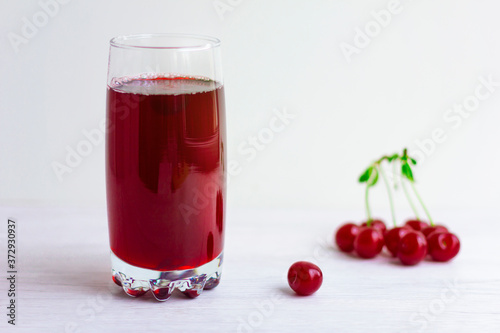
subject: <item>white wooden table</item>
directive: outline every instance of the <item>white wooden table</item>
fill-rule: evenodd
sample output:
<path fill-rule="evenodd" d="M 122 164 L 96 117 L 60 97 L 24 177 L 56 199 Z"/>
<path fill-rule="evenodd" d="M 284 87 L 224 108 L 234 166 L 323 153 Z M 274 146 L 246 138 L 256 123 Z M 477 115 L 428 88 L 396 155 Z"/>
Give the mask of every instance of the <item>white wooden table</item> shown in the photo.
<path fill-rule="evenodd" d="M 206 291 L 195 300 L 179 295 L 163 303 L 157 302 L 150 296 L 134 299 L 127 296 L 111 282 L 106 217 L 104 209 L 63 209 L 4 207 L 0 209 L 1 268 L 0 292 L 1 298 L 0 332 L 291 332 L 500 332 L 500 218 L 498 214 L 485 212 L 462 212 L 442 213 L 438 216 L 459 235 L 462 243 L 461 253 L 454 261 L 444 264 L 425 262 L 415 267 L 404 267 L 384 256 L 371 260 L 361 260 L 338 252 L 331 244 L 332 234 L 338 225 L 355 217 L 361 217 L 361 212 L 259 210 L 255 211 L 229 211 L 227 219 L 225 259 L 221 284 L 214 290 Z M 15 328 L 7 324 L 6 308 L 8 284 L 6 277 L 6 217 L 16 217 L 18 226 L 17 320 Z M 315 261 L 324 272 L 323 287 L 311 297 L 296 297 L 286 283 L 286 273 L 292 262 L 305 259 Z"/>

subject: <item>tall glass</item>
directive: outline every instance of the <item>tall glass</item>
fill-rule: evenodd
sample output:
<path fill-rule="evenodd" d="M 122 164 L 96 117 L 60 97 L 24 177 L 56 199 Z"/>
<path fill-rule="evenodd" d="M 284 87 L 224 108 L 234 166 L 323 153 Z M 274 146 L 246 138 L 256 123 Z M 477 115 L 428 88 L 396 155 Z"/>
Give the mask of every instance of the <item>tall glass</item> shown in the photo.
<path fill-rule="evenodd" d="M 167 300 L 176 288 L 190 297 L 196 297 L 204 290 L 217 286 L 220 280 L 223 251 L 226 181 L 225 142 L 226 138 L 224 93 L 221 68 L 219 40 L 210 37 L 176 34 L 149 34 L 115 37 L 110 43 L 107 96 L 106 172 L 108 215 L 113 279 L 130 296 L 140 296 L 150 290 L 159 301 Z"/>

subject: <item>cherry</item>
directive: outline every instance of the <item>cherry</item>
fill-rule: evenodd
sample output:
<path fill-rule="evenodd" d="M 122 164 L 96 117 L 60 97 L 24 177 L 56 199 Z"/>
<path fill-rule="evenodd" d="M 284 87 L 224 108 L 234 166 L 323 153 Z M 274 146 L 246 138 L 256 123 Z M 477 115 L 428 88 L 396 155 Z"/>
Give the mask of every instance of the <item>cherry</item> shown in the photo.
<path fill-rule="evenodd" d="M 321 269 L 317 266 L 309 262 L 304 261 L 300 261 L 295 263 L 289 268 L 288 275 L 288 282 L 292 290 L 293 290 L 299 295 L 303 296 L 307 296 L 312 294 L 318 290 L 322 284 L 323 278 Z"/>
<path fill-rule="evenodd" d="M 409 220 L 404 224 L 407 226 L 411 228 L 416 231 L 421 231 L 425 228 L 429 226 L 429 224 L 423 221 L 417 219 L 415 220 Z"/>
<path fill-rule="evenodd" d="M 446 227 L 439 225 L 435 225 L 433 226 L 429 226 L 425 228 L 421 231 L 424 235 L 426 238 L 431 234 L 436 231 L 439 232 L 448 232 L 448 230 Z"/>
<path fill-rule="evenodd" d="M 384 222 L 383 221 L 378 219 L 375 219 L 371 221 L 370 226 L 376 229 L 378 229 L 384 234 L 386 230 L 386 226 Z M 365 222 L 361 224 L 361 227 L 368 227 L 368 223 L 366 222 Z"/>
<path fill-rule="evenodd" d="M 427 242 L 425 237 L 422 233 L 412 230 L 405 234 L 400 240 L 398 247 L 397 255 L 401 262 L 405 265 L 415 265 L 424 259 L 427 253 Z"/>
<path fill-rule="evenodd" d="M 373 228 L 367 228 L 365 227 L 360 230 L 354 241 L 354 250 L 360 257 L 368 259 L 377 256 L 381 251 L 384 245 L 384 241 L 383 236 L 380 230 Z"/>
<path fill-rule="evenodd" d="M 397 256 L 399 242 L 401 238 L 409 232 L 414 230 L 407 226 L 402 226 L 404 227 L 396 227 L 389 230 L 384 234 L 384 238 L 385 244 L 387 248 L 394 258 L 395 257 Z"/>
<path fill-rule="evenodd" d="M 354 250 L 354 245 L 353 247 L 354 240 L 359 231 L 360 227 L 359 227 L 353 223 L 346 223 L 339 228 L 336 233 L 335 237 L 335 241 L 340 250 L 344 252 L 350 252 Z"/>
<path fill-rule="evenodd" d="M 455 257 L 458 253 L 460 249 L 460 242 L 458 238 L 455 234 L 448 232 L 442 232 L 436 231 L 431 234 L 427 237 L 428 243 L 429 253 L 434 261 L 445 262 L 450 260 Z"/>

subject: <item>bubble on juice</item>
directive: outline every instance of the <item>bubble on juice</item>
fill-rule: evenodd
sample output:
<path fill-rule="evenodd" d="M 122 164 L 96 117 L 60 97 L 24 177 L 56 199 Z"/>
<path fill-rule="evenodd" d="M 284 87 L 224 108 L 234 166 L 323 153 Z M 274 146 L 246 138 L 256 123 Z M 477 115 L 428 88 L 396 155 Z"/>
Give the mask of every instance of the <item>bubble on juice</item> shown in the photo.
<path fill-rule="evenodd" d="M 212 91 L 221 87 L 220 83 L 203 76 L 189 76 L 173 73 L 143 73 L 138 75 L 115 78 L 111 80 L 110 88 L 116 91 L 130 93 L 146 95 L 171 95 L 192 94 Z"/>

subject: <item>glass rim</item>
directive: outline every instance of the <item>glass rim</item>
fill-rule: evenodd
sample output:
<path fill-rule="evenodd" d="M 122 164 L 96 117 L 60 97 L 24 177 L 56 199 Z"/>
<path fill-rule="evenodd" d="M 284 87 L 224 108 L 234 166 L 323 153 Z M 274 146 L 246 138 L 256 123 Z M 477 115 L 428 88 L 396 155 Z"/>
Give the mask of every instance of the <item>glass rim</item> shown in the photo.
<path fill-rule="evenodd" d="M 138 34 L 122 35 L 114 37 L 110 40 L 110 46 L 114 47 L 130 49 L 147 49 L 170 50 L 208 50 L 220 46 L 220 40 L 214 37 L 203 35 L 177 33 L 150 33 L 146 34 Z M 193 45 L 180 46 L 170 45 L 161 46 L 147 45 L 140 45 L 131 41 L 159 38 L 177 38 L 186 40 L 193 39 Z M 199 41 L 201 43 L 195 43 L 195 41 Z"/>

